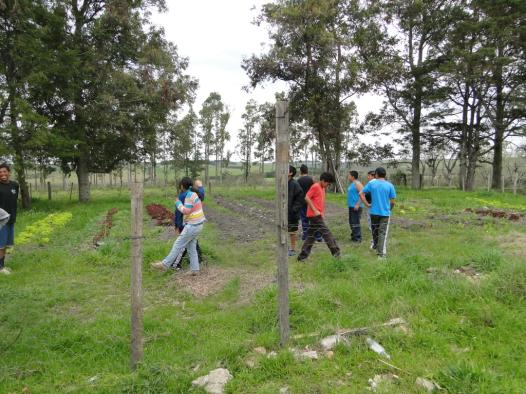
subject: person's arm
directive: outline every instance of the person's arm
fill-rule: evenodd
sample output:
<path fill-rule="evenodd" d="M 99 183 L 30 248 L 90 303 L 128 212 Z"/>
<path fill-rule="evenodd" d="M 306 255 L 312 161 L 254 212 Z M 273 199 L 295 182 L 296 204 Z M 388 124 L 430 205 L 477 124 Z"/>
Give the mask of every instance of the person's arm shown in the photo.
<path fill-rule="evenodd" d="M 392 210 L 394 207 L 395 206 L 396 192 L 394 188 L 395 187 L 391 185 L 390 194 L 389 193 L 390 203 L 390 209 Z"/>
<path fill-rule="evenodd" d="M 370 184 L 368 184 L 364 187 L 363 187 L 359 193 L 359 196 L 363 203 L 368 207 L 372 206 L 368 203 L 366 197 L 365 199 L 365 194 L 368 190 L 368 185 Z"/>
<path fill-rule="evenodd" d="M 303 206 L 303 202 L 305 201 L 303 192 L 302 188 L 298 184 L 295 190 L 295 194 L 293 200 L 292 207 L 292 211 L 294 214 L 298 214 Z"/>
<path fill-rule="evenodd" d="M 362 192 L 363 186 L 360 181 L 356 181 L 355 186 L 357 190 L 358 193 Z M 355 204 L 354 206 L 354 210 L 356 211 L 359 211 L 360 207 L 360 197 Z"/>
<path fill-rule="evenodd" d="M 310 188 L 305 198 L 305 200 L 307 204 L 313 212 L 315 216 L 321 216 L 321 214 L 317 209 L 314 204 L 311 198 L 312 197 L 313 197 L 316 192 L 315 190 L 317 189 Z"/>
<path fill-rule="evenodd" d="M 187 193 L 184 203 L 184 205 L 178 198 L 176 201 L 176 209 L 180 211 L 180 212 L 185 215 L 190 214 L 194 205 L 194 204 L 198 202 L 199 198 L 197 194 L 191 193 Z"/>

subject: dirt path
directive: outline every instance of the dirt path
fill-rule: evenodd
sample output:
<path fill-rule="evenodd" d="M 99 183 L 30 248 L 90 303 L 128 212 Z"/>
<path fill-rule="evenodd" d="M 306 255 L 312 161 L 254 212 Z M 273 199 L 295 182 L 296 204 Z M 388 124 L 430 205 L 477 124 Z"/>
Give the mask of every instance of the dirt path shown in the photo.
<path fill-rule="evenodd" d="M 273 275 L 269 273 L 252 270 L 248 270 L 241 268 L 228 268 L 216 266 L 208 266 L 203 268 L 198 276 L 193 276 L 188 272 L 183 272 L 175 274 L 171 283 L 172 286 L 182 289 L 199 298 L 203 298 L 221 291 L 228 283 L 236 278 L 239 278 L 239 289 L 237 303 L 244 304 L 250 301 L 255 293 L 269 285 L 273 279 Z"/>

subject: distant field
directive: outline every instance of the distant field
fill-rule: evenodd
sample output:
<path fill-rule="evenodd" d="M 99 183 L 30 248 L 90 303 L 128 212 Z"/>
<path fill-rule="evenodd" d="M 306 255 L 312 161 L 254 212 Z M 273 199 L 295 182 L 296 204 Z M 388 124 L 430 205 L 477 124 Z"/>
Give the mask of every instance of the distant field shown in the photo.
<path fill-rule="evenodd" d="M 526 322 L 526 218 L 516 221 L 477 214 L 466 210 L 489 209 L 526 214 L 526 197 L 487 192 L 463 193 L 443 188 L 418 192 L 400 188 L 389 240 L 388 261 L 378 261 L 368 248 L 369 236 L 364 222 L 365 242 L 358 246 L 351 245 L 344 196 L 331 194 L 328 198 L 327 220 L 345 254 L 341 260 L 333 260 L 324 244 L 316 244 L 312 256 L 305 264 L 290 260 L 291 335 L 316 333 L 290 342 L 288 347 L 280 350 L 276 313 L 274 195 L 272 187 L 216 187 L 205 198 L 205 210 L 209 219 L 200 240 L 208 264 L 196 279 L 184 272 L 160 274 L 149 269 L 150 263 L 165 256 L 175 237 L 169 228 L 157 227 L 145 214 L 144 266 L 145 358 L 137 373 L 129 372 L 129 338 L 130 226 L 129 197 L 126 190 L 94 190 L 91 204 L 70 203 L 68 192 L 56 192 L 52 201 L 36 200 L 32 210 L 20 214 L 16 228 L 18 240 L 25 239 L 6 259 L 14 274 L 0 277 L 0 393 L 170 393 L 203 392 L 191 387 L 191 381 L 222 365 L 235 376 L 227 386 L 227 393 L 275 393 L 287 386 L 290 393 L 365 393 L 372 377 L 393 372 L 399 378 L 380 387 L 378 393 L 419 393 L 415 380 L 419 376 L 434 381 L 448 393 L 523 393 L 526 380 L 526 343 L 523 339 Z M 408 322 L 403 328 L 378 328 L 369 333 L 392 357 L 387 361 L 368 349 L 364 336 L 351 336 L 348 344 L 338 344 L 328 356 L 320 349 L 319 340 L 341 329 L 373 326 L 398 317 Z M 147 188 L 145 203 L 161 203 L 172 209 L 172 189 Z M 107 211 L 117 207 L 109 235 L 97 249 L 92 244 L 93 237 L 98 234 Z M 319 360 L 297 360 L 290 348 L 318 350 Z M 258 346 L 277 353 L 273 358 L 253 351 Z"/>

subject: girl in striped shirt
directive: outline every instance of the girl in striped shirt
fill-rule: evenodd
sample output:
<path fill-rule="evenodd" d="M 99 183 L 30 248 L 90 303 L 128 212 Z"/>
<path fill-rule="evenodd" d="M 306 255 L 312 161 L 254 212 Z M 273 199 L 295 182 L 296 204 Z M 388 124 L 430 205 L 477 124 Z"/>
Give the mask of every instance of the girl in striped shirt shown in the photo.
<path fill-rule="evenodd" d="M 183 214 L 184 228 L 174 243 L 170 252 L 163 260 L 152 264 L 152 268 L 163 271 L 166 271 L 175 261 L 179 255 L 186 247 L 190 261 L 190 269 L 193 275 L 197 275 L 199 271 L 199 262 L 196 247 L 198 235 L 201 233 L 204 223 L 206 220 L 203 209 L 202 203 L 197 193 L 192 190 L 193 181 L 188 177 L 184 177 L 179 184 L 181 192 L 187 191 L 184 203 L 177 199 L 176 202 L 176 209 Z"/>

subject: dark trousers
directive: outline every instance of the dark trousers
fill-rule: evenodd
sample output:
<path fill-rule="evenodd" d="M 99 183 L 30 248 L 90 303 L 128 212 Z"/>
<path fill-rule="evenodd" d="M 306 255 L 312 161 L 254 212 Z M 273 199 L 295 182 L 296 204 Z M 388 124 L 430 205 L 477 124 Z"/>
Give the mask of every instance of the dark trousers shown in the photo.
<path fill-rule="evenodd" d="M 378 256 L 385 256 L 387 252 L 387 241 L 390 219 L 390 217 L 388 216 L 371 215 L 371 221 L 373 240 L 373 244 Z"/>
<path fill-rule="evenodd" d="M 301 252 L 298 257 L 298 260 L 304 260 L 310 255 L 312 247 L 316 240 L 315 235 L 318 231 L 321 235 L 321 236 L 326 243 L 332 254 L 332 255 L 336 257 L 340 255 L 340 250 L 333 235 L 326 225 L 322 217 L 320 215 L 315 217 L 309 218 L 309 225 L 307 233 L 307 237 L 303 243 Z"/>
<path fill-rule="evenodd" d="M 307 206 L 305 206 L 301 209 L 300 213 L 300 217 L 302 225 L 302 240 L 305 241 L 307 237 L 307 234 L 309 226 L 309 221 L 306 215 L 307 211 Z M 321 240 L 322 238 L 320 231 L 316 231 L 315 236 L 316 240 Z"/>
<path fill-rule="evenodd" d="M 363 208 L 362 210 L 361 206 L 357 212 L 354 208 L 355 207 L 349 207 L 349 223 L 351 231 L 351 240 L 357 242 L 361 242 L 362 240 L 360 222 L 361 217 Z"/>

